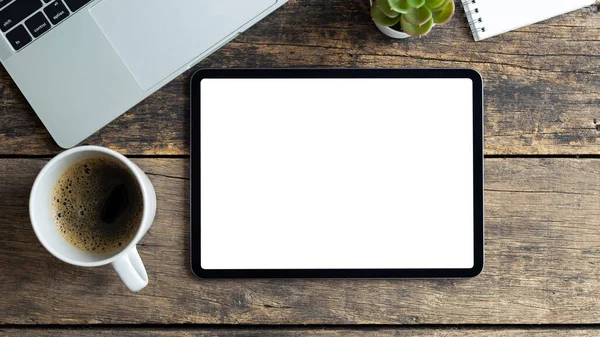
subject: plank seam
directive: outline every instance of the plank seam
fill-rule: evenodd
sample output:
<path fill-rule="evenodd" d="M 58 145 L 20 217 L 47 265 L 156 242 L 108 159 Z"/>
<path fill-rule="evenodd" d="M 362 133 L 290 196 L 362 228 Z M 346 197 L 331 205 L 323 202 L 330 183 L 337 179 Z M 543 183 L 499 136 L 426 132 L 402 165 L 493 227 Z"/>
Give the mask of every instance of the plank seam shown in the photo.
<path fill-rule="evenodd" d="M 507 154 L 509 155 L 501 154 L 500 155 L 495 154 L 491 155 L 484 155 L 484 158 L 489 159 L 494 159 L 498 158 L 503 159 L 513 159 L 517 158 L 530 159 L 553 159 L 557 158 L 572 159 L 600 159 L 600 154 L 579 154 L 575 155 L 565 154 Z M 134 159 L 188 159 L 191 157 L 187 154 L 183 155 L 138 155 L 124 154 L 126 157 Z M 55 155 L 5 155 L 0 154 L 0 159 L 52 159 Z"/>
<path fill-rule="evenodd" d="M 495 330 L 570 330 L 576 329 L 581 330 L 600 330 L 600 324 L 596 323 L 590 324 L 574 324 L 570 323 L 564 324 L 459 324 L 455 325 L 449 324 L 427 324 L 409 325 L 377 324 L 337 325 L 333 324 L 315 325 L 289 324 L 267 325 L 262 324 L 256 325 L 242 324 L 238 325 L 234 324 L 181 324 L 87 324 L 83 325 L 69 324 L 42 324 L 38 325 L 32 324 L 8 324 L 4 325 L 0 324 L 0 329 L 10 329 L 33 330 L 43 329 L 54 330 L 70 329 L 71 330 L 86 330 L 95 329 L 99 330 L 122 329 L 165 329 L 192 330 L 196 329 L 219 330 L 227 329 L 238 330 L 296 330 L 300 331 L 307 330 L 371 330 L 375 331 L 382 330 L 454 330 L 460 329 Z"/>

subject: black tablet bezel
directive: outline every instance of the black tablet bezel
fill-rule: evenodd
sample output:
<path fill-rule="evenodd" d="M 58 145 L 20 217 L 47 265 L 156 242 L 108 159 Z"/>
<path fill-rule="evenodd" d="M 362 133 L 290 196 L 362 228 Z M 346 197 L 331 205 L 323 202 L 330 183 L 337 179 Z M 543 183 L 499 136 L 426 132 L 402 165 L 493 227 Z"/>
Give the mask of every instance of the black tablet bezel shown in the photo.
<path fill-rule="evenodd" d="M 483 169 L 483 79 L 477 71 L 470 69 L 203 69 L 196 72 L 191 79 L 191 112 L 190 116 L 191 130 L 191 165 L 190 172 L 191 186 L 190 206 L 191 214 L 190 239 L 191 247 L 190 251 L 192 272 L 198 277 L 211 279 L 216 278 L 301 278 L 305 279 L 324 278 L 466 278 L 478 276 L 484 268 L 484 197 L 483 186 L 484 182 Z M 473 84 L 473 120 L 474 224 L 474 266 L 469 269 L 299 269 L 223 270 L 209 270 L 201 268 L 200 247 L 200 208 L 195 206 L 200 197 L 200 83 L 204 78 L 470 78 Z"/>

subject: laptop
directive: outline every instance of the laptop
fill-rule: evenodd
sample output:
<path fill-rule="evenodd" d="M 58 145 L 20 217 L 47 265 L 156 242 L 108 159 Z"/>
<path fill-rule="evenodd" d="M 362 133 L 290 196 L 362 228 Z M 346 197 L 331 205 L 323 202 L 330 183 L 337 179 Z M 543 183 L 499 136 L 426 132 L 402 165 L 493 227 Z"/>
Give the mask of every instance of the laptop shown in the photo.
<path fill-rule="evenodd" d="M 0 42 L 0 60 L 52 136 L 59 146 L 66 148 L 74 146 L 231 40 L 286 2 L 288 0 L 170 0 L 0 0 L 0 29 L 3 37 Z"/>

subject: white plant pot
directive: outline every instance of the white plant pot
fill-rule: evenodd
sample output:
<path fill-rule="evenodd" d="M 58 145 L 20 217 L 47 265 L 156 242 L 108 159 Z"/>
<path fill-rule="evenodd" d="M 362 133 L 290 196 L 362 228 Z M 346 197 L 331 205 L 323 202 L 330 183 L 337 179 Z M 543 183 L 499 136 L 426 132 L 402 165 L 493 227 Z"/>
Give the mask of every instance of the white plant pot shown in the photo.
<path fill-rule="evenodd" d="M 401 31 L 391 28 L 392 27 L 383 26 L 375 22 L 374 22 L 376 26 L 381 32 L 389 37 L 396 39 L 405 39 L 411 37 L 411 36 Z M 370 4 L 372 7 L 373 3 L 373 0 L 370 0 Z"/>

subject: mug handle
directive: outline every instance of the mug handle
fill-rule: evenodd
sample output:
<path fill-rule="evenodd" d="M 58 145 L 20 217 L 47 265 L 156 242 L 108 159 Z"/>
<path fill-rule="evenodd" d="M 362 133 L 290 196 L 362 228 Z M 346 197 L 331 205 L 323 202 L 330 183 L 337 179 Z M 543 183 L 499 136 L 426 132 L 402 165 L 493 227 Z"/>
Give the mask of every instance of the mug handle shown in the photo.
<path fill-rule="evenodd" d="M 128 253 L 121 258 L 113 262 L 112 265 L 115 270 L 127 287 L 132 291 L 136 292 L 144 288 L 148 283 L 148 278 L 146 270 L 135 245 Z"/>

